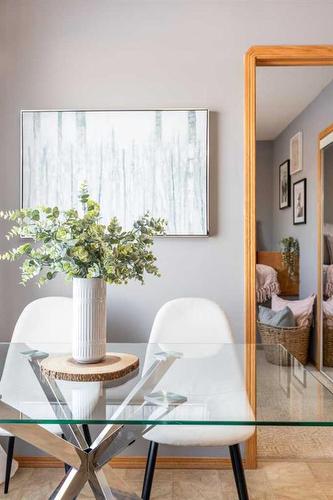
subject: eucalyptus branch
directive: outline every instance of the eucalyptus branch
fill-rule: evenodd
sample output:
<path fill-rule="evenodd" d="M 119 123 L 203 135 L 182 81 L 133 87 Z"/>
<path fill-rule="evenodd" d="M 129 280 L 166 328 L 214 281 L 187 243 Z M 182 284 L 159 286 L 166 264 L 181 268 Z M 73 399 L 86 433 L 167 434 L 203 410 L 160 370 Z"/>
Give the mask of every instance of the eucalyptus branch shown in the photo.
<path fill-rule="evenodd" d="M 15 261 L 24 258 L 21 268 L 21 282 L 24 286 L 30 279 L 39 276 L 38 282 L 39 286 L 52 279 L 59 273 L 64 273 L 68 280 L 75 277 L 88 278 L 100 277 L 110 284 L 124 284 L 133 279 L 144 283 L 144 274 L 160 275 L 157 267 L 154 263 L 156 259 L 151 250 L 155 236 L 165 234 L 166 220 L 159 218 L 153 218 L 147 213 L 134 222 L 132 230 L 124 231 L 114 216 L 106 226 L 100 222 L 100 205 L 90 198 L 86 182 L 80 188 L 79 199 L 82 206 L 82 216 L 74 209 L 61 211 L 56 207 L 42 207 L 5 211 L 0 211 L 0 219 L 14 223 L 6 236 L 7 239 L 18 238 L 28 238 L 33 240 L 16 247 L 0 255 L 1 260 Z"/>

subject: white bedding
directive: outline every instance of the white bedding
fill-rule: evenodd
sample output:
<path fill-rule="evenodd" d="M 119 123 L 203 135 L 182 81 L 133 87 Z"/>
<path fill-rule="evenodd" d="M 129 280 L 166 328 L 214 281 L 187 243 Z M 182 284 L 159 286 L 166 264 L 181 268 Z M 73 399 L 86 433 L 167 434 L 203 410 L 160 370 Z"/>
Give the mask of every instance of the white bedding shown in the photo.
<path fill-rule="evenodd" d="M 280 289 L 279 284 L 277 276 L 277 271 L 273 268 L 269 266 L 261 264 L 256 264 L 256 295 L 257 303 L 262 303 L 270 299 L 273 294 L 280 294 Z"/>

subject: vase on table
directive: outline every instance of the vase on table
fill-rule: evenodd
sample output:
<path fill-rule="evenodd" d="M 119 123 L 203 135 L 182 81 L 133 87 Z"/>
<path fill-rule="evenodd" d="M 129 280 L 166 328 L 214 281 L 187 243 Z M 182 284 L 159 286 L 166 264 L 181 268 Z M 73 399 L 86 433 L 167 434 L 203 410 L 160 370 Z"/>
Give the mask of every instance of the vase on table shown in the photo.
<path fill-rule="evenodd" d="M 72 356 L 75 361 L 81 363 L 97 363 L 101 361 L 105 358 L 106 350 L 106 282 L 101 278 L 73 278 L 73 324 L 72 347 Z"/>

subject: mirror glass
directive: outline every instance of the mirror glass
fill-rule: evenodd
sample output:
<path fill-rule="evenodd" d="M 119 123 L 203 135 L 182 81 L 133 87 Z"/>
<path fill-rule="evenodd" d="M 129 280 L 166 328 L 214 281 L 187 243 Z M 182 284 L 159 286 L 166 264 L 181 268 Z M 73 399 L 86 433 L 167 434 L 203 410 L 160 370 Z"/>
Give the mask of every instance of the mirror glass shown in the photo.
<path fill-rule="evenodd" d="M 257 133 L 256 156 L 256 211 L 257 233 L 256 263 L 257 341 L 262 344 L 281 343 L 296 357 L 300 365 L 312 364 L 320 376 L 321 358 L 325 359 L 324 366 L 328 368 L 327 355 L 321 352 L 321 345 L 329 345 L 332 338 L 332 380 L 333 376 L 333 297 L 332 302 L 332 337 L 327 334 L 327 323 L 322 324 L 321 297 L 325 300 L 324 308 L 331 306 L 327 300 L 333 296 L 333 208 L 333 163 L 333 145 L 326 143 L 322 155 L 324 164 L 323 169 L 323 228 L 329 228 L 330 235 L 325 236 L 325 248 L 332 237 L 332 261 L 325 251 L 324 261 L 318 262 L 321 224 L 317 211 L 321 197 L 318 163 L 319 134 L 333 122 L 333 67 L 311 67 L 267 67 L 257 68 Z M 320 282 L 325 283 L 323 294 L 318 287 Z M 317 315 L 317 297 L 319 297 L 319 315 Z M 324 269 L 324 280 L 318 271 Z"/>
<path fill-rule="evenodd" d="M 304 364 L 333 391 L 333 127 L 331 140 L 322 145 L 322 161 L 319 165 L 319 136 L 333 121 L 333 67 L 258 67 L 257 72 L 256 217 L 256 260 L 257 342 L 263 345 L 257 351 L 256 362 L 260 371 L 265 370 L 268 378 L 276 376 L 276 365 L 282 366 L 278 371 L 279 384 L 293 403 L 293 394 L 303 390 L 308 382 Z M 316 443 L 288 434 L 285 429 L 271 433 L 267 427 L 258 430 L 258 452 L 260 457 L 291 456 L 308 453 L 312 456 L 315 446 L 326 451 L 330 443 L 326 435 L 316 436 Z M 282 350 L 266 348 L 266 344 L 283 344 L 296 358 L 290 370 L 284 370 L 283 365 L 289 359 L 280 359 Z M 330 233 L 332 238 L 332 256 L 322 254 L 321 249 L 329 238 L 323 233 Z M 267 398 L 276 398 L 276 394 L 267 394 Z M 322 215 L 319 209 L 323 196 Z M 265 386 L 257 389 L 264 392 Z"/>
<path fill-rule="evenodd" d="M 323 283 L 322 296 L 322 371 L 333 380 L 333 138 L 329 134 L 321 140 L 321 165 L 322 181 L 321 185 L 322 193 L 322 271 L 323 275 L 322 282 Z"/>

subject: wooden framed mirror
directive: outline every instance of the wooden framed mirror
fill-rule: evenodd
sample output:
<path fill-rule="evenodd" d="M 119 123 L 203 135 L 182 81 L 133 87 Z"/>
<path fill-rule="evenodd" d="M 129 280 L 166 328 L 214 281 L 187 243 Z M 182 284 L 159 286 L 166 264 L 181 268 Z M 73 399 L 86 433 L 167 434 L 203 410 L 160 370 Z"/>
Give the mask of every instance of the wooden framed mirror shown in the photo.
<path fill-rule="evenodd" d="M 317 213 L 318 233 L 318 273 L 317 332 L 316 355 L 316 365 L 324 375 L 333 381 L 333 122 L 320 133 L 318 139 L 318 180 L 317 191 L 318 209 Z"/>
<path fill-rule="evenodd" d="M 245 182 L 244 233 L 245 290 L 245 340 L 247 344 L 246 363 L 247 388 L 250 400 L 254 410 L 256 406 L 256 353 L 254 347 L 256 343 L 256 224 L 256 101 L 257 97 L 256 74 L 258 67 L 297 66 L 333 66 L 333 45 L 317 46 L 257 46 L 250 48 L 245 57 L 245 155 L 244 162 L 245 170 L 244 174 Z M 256 435 L 247 444 L 245 457 L 247 467 L 256 467 L 257 449 Z M 318 254 L 323 251 L 318 247 L 318 249 Z"/>

